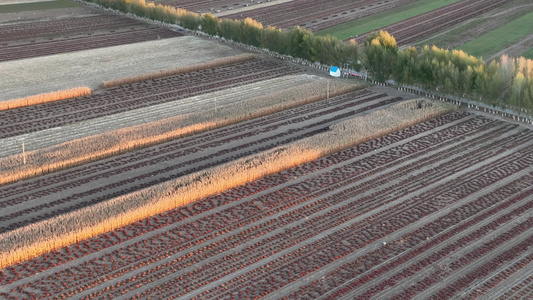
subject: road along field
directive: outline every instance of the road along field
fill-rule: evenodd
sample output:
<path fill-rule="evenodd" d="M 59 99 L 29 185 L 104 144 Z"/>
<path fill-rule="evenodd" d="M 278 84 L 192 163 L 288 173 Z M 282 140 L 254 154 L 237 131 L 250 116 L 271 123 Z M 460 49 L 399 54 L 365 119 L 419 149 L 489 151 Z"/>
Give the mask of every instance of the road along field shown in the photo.
<path fill-rule="evenodd" d="M 47 297 L 112 298 L 166 298 L 209 299 L 222 297 L 241 298 L 370 298 L 403 299 L 417 295 L 422 298 L 476 298 L 484 295 L 493 298 L 515 299 L 531 297 L 533 275 L 531 247 L 533 237 L 531 233 L 533 205 L 532 130 L 522 126 L 463 111 L 439 117 L 201 200 L 195 203 L 153 217 L 2 270 L 0 276 L 2 297 L 43 298 Z"/>

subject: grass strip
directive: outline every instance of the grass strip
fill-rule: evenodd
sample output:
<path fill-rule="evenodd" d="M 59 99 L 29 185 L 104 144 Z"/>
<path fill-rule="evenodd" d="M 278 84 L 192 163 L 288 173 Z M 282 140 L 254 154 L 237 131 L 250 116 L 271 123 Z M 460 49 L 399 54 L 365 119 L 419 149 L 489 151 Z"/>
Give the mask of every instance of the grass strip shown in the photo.
<path fill-rule="evenodd" d="M 27 3 L 13 4 L 0 5 L 0 13 L 11 13 L 29 11 L 33 11 L 54 9 L 63 8 L 76 7 L 81 6 L 81 4 L 73 2 L 66 0 L 57 0 L 53 1 L 48 1 Z"/>
<path fill-rule="evenodd" d="M 475 39 L 464 44 L 457 48 L 477 57 L 487 57 L 522 39 L 528 35 L 533 33 L 533 11 L 496 29 L 482 35 Z"/>
<path fill-rule="evenodd" d="M 203 198 L 315 159 L 418 123 L 453 110 L 453 106 L 424 99 L 416 99 L 397 104 L 385 109 L 332 126 L 330 131 L 297 141 L 291 144 L 279 147 L 230 162 L 213 168 L 201 171 L 128 194 L 50 219 L 32 224 L 0 235 L 0 270 L 15 263 L 36 257 L 42 254 L 95 236 L 178 207 L 189 204 Z"/>
<path fill-rule="evenodd" d="M 327 79 L 315 82 L 301 85 L 228 105 L 217 107 L 217 110 L 211 109 L 196 113 L 191 113 L 115 130 L 62 143 L 58 145 L 6 157 L 0 159 L 0 184 L 6 184 L 74 166 L 164 142 L 196 133 L 233 124 L 320 100 L 327 99 Z M 363 88 L 364 85 L 346 80 L 332 80 L 330 84 L 330 97 Z"/>
<path fill-rule="evenodd" d="M 523 56 L 528 59 L 533 59 L 533 48 L 531 48 L 531 49 L 527 51 L 524 53 L 523 53 L 522 57 Z"/>
<path fill-rule="evenodd" d="M 442 0 L 438 1 L 432 0 L 421 0 L 409 4 L 397 7 L 396 8 L 351 21 L 316 32 L 315 35 L 330 35 L 342 40 L 358 36 L 360 34 L 370 32 L 378 29 L 410 18 L 463 0 Z"/>
<path fill-rule="evenodd" d="M 187 66 L 180 67 L 164 70 L 157 71 L 148 73 L 105 81 L 102 84 L 104 88 L 108 88 L 126 84 L 128 84 L 170 76 L 191 72 L 213 68 L 221 66 L 233 64 L 246 61 L 253 59 L 255 55 L 249 53 L 245 53 L 229 57 L 218 58 L 208 62 Z"/>
<path fill-rule="evenodd" d="M 0 111 L 5 110 L 22 107 L 34 105 L 61 100 L 83 96 L 90 95 L 92 90 L 88 87 L 77 87 L 74 88 L 35 95 L 22 98 L 15 99 L 3 101 L 0 102 Z"/>

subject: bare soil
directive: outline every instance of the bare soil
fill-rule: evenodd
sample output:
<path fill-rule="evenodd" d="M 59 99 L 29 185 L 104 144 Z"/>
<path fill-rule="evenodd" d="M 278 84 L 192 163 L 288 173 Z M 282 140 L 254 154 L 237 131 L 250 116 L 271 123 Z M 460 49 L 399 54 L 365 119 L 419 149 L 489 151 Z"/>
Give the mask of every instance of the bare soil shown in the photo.
<path fill-rule="evenodd" d="M 92 89 L 98 89 L 103 81 L 150 72 L 201 63 L 218 58 L 236 55 L 244 52 L 237 49 L 215 42 L 192 36 L 180 37 L 83 51 L 0 63 L 0 75 L 3 79 L 0 85 L 0 101 L 82 86 L 87 86 Z"/>

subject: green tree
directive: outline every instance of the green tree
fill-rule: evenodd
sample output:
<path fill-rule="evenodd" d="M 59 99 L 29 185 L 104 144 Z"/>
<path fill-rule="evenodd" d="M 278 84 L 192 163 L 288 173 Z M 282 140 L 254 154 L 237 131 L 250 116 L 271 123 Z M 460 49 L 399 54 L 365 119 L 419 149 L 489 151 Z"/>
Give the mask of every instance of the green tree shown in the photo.
<path fill-rule="evenodd" d="M 311 60 L 311 51 L 314 34 L 308 30 L 300 28 L 299 25 L 295 27 L 291 28 L 287 34 L 287 51 L 290 56 Z"/>
<path fill-rule="evenodd" d="M 201 23 L 201 18 L 199 14 L 191 12 L 186 12 L 179 16 L 179 24 L 183 27 L 192 30 L 198 30 Z"/>
<path fill-rule="evenodd" d="M 267 26 L 269 27 L 264 28 L 261 34 L 261 44 L 260 42 L 261 47 L 266 48 L 272 51 L 282 54 L 287 54 L 287 34 L 280 29 L 271 26 Z"/>
<path fill-rule="evenodd" d="M 390 78 L 393 72 L 394 66 L 397 59 L 397 55 L 398 47 L 394 38 L 388 33 L 384 31 L 379 31 L 381 32 L 369 35 L 365 44 L 365 50 L 363 58 L 363 64 L 370 74 L 375 79 L 380 82 L 384 82 Z"/>
<path fill-rule="evenodd" d="M 230 40 L 239 41 L 240 37 L 240 22 L 236 21 L 237 20 L 225 19 L 224 18 L 219 21 L 218 26 L 217 32 L 218 32 L 220 36 Z"/>
<path fill-rule="evenodd" d="M 254 46 L 259 46 L 260 44 L 263 28 L 262 24 L 250 18 L 246 18 L 241 21 L 240 28 L 241 28 L 240 33 L 241 31 L 240 41 L 246 44 Z"/>
<path fill-rule="evenodd" d="M 414 84 L 417 65 L 418 51 L 413 47 L 408 47 L 407 49 L 398 51 L 397 54 L 397 59 L 392 73 L 393 78 L 397 83 L 410 85 Z"/>
<path fill-rule="evenodd" d="M 218 19 L 210 13 L 205 13 L 207 14 L 202 15 L 201 21 L 201 25 L 202 31 L 209 35 L 213 36 L 217 34 Z"/>
<path fill-rule="evenodd" d="M 361 68 L 359 53 L 358 46 L 355 40 L 351 39 L 348 43 L 337 42 L 335 46 L 335 50 L 337 54 L 337 58 L 341 64 L 346 64 L 350 68 L 359 71 Z"/>

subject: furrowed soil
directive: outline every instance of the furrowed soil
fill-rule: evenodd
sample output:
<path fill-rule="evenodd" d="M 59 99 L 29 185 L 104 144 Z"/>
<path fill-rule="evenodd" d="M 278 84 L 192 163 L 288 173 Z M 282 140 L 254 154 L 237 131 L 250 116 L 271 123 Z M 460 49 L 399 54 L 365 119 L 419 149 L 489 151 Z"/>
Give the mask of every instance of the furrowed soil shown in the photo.
<path fill-rule="evenodd" d="M 82 86 L 87 86 L 92 89 L 98 89 L 103 81 L 144 73 L 205 62 L 218 58 L 236 55 L 243 52 L 216 42 L 206 40 L 191 36 L 173 38 L 90 50 L 0 63 L 0 76 L 3 80 L 0 84 L 0 101 Z"/>

